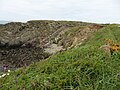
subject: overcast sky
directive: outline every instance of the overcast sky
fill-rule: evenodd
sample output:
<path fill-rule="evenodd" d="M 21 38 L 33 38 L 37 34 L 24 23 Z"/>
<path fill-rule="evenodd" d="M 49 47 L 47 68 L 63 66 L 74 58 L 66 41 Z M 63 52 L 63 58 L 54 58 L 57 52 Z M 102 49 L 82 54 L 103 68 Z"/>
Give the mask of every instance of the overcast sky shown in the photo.
<path fill-rule="evenodd" d="M 67 20 L 84 21 L 94 22 L 103 23 L 120 23 L 120 0 L 0 0 L 0 20 L 18 21 L 25 21 L 38 19 L 41 20 Z"/>

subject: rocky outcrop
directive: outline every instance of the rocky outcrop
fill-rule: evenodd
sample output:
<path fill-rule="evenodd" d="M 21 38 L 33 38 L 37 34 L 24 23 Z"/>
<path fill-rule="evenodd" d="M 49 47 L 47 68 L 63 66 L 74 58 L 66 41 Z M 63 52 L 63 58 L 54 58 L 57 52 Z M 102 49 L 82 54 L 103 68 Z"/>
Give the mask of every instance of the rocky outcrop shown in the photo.
<path fill-rule="evenodd" d="M 101 28 L 102 28 L 102 26 L 97 24 L 87 23 L 80 22 L 66 21 L 52 21 L 42 20 L 38 20 L 36 21 L 29 21 L 26 23 L 16 22 L 12 22 L 4 25 L 0 25 L 0 64 L 2 64 L 6 63 L 11 64 L 17 67 L 20 67 L 31 64 L 33 62 L 35 62 L 48 57 L 49 55 L 57 52 L 63 50 L 74 47 L 75 46 L 80 43 L 83 39 L 86 39 L 89 34 Z"/>

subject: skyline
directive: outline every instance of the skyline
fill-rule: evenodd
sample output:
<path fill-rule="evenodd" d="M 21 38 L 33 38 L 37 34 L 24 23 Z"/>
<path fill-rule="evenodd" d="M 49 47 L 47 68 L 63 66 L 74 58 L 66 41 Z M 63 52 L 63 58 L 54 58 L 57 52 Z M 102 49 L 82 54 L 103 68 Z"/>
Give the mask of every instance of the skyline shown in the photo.
<path fill-rule="evenodd" d="M 46 1 L 38 0 L 4 0 L 0 0 L 0 12 L 1 12 L 0 16 L 0 20 L 15 21 L 23 21 L 23 22 L 31 20 L 60 20 L 77 21 L 89 22 L 102 23 L 120 23 L 120 10 L 119 12 L 120 4 L 119 6 L 120 1 L 118 0 L 66 0 L 62 1 L 58 0 L 44 0 Z"/>

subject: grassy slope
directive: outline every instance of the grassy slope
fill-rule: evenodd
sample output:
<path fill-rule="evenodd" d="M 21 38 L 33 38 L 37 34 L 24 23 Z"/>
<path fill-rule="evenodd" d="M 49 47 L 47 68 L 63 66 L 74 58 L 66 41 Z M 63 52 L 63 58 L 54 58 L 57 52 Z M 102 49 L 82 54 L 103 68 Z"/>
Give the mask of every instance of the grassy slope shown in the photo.
<path fill-rule="evenodd" d="M 120 58 L 119 53 L 114 54 L 116 55 L 110 56 L 108 55 L 102 51 L 99 47 L 104 44 L 103 40 L 106 39 L 111 39 L 115 41 L 116 42 L 120 42 L 120 28 L 119 28 L 115 25 L 109 25 L 104 28 L 96 33 L 91 37 L 79 47 L 63 52 L 61 52 L 56 55 L 52 56 L 46 60 L 40 62 L 35 64 L 30 65 L 29 67 L 23 68 L 11 73 L 10 76 L 0 79 L 0 89 L 3 90 L 17 90 L 15 89 L 21 90 L 24 86 L 25 90 L 65 90 L 65 88 L 73 88 L 70 90 L 118 90 L 120 87 Z"/>

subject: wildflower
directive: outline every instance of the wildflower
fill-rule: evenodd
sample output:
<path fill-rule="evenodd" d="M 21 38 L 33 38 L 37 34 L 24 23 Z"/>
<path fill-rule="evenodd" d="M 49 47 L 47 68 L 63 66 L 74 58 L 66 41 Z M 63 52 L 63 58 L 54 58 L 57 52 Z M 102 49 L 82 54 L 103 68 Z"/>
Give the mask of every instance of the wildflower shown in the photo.
<path fill-rule="evenodd" d="M 4 64 L 3 67 L 3 69 L 4 71 L 8 70 L 8 65 Z"/>
<path fill-rule="evenodd" d="M 10 75 L 8 72 L 7 75 Z"/>
<path fill-rule="evenodd" d="M 5 74 L 4 74 L 0 77 L 5 77 L 7 75 Z"/>
<path fill-rule="evenodd" d="M 7 71 L 10 72 L 10 70 Z"/>

